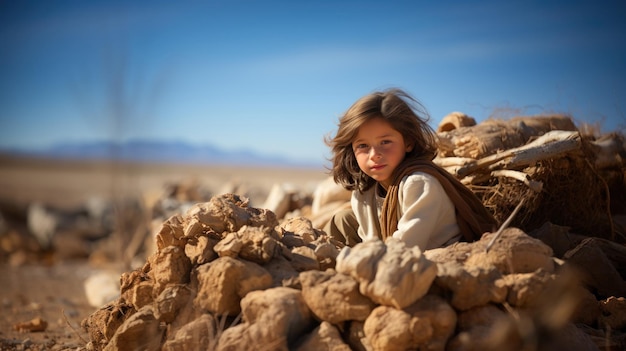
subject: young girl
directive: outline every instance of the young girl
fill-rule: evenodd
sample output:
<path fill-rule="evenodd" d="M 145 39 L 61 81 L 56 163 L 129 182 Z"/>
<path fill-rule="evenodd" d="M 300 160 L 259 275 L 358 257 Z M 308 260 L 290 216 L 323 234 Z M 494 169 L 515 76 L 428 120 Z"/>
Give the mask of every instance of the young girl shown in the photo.
<path fill-rule="evenodd" d="M 340 119 L 337 133 L 332 139 L 326 138 L 325 142 L 333 151 L 332 175 L 335 181 L 346 189 L 352 191 L 351 204 L 352 209 L 336 213 L 324 230 L 342 242 L 351 246 L 361 241 L 379 238 L 383 240 L 392 236 L 402 240 L 409 246 L 418 246 L 422 251 L 445 246 L 461 240 L 475 241 L 485 232 L 495 230 L 496 222 L 473 193 L 449 173 L 432 162 L 436 152 L 435 132 L 427 124 L 427 115 L 422 105 L 400 89 L 392 89 L 387 91 L 373 93 L 362 98 L 352 105 Z"/>

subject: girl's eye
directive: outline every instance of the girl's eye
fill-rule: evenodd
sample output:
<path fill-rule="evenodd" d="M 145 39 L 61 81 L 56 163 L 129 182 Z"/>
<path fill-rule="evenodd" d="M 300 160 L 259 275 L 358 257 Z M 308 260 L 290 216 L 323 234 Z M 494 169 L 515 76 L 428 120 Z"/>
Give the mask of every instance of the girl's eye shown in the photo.
<path fill-rule="evenodd" d="M 357 153 L 359 154 L 368 152 L 368 148 L 369 148 L 367 144 L 358 144 L 354 146 L 353 151 L 356 155 Z"/>

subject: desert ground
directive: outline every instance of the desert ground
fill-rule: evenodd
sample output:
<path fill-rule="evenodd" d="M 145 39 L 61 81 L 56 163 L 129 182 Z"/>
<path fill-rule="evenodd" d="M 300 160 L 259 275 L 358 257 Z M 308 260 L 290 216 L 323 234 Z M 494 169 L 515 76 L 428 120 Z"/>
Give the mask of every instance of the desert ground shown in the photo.
<path fill-rule="evenodd" d="M 213 326 L 224 334 L 206 338 L 205 318 L 215 318 L 212 314 L 196 313 L 196 305 L 217 315 L 236 311 L 240 303 L 284 290 L 309 300 L 303 311 L 320 311 L 318 295 L 329 287 L 317 283 L 326 267 L 342 268 L 331 279 L 348 274 L 361 263 L 345 263 L 355 257 L 378 261 L 376 254 L 352 255 L 334 240 L 319 230 L 329 214 L 347 204 L 346 192 L 322 181 L 329 179 L 327 169 L 212 165 L 154 164 L 0 157 L 0 350 L 80 350 L 127 345 L 130 340 L 166 342 L 153 347 L 194 349 L 208 340 L 227 350 L 259 331 L 278 327 L 295 315 L 274 316 L 257 324 L 248 320 L 227 328 Z M 491 335 L 480 344 L 522 350 L 574 349 L 587 350 L 623 350 L 626 343 L 625 301 L 626 179 L 626 144 L 621 133 L 598 136 L 580 132 L 568 116 L 531 116 L 505 121 L 495 120 L 477 124 L 465 115 L 452 115 L 438 128 L 438 163 L 474 191 L 503 228 L 486 233 L 477 241 L 411 254 L 412 259 L 427 257 L 422 264 L 443 266 L 425 287 L 451 312 L 448 322 L 432 321 L 446 337 L 419 341 L 409 340 L 403 348 L 390 340 L 386 313 L 406 313 L 377 294 L 368 295 L 367 305 L 377 301 L 381 304 L 365 316 L 344 316 L 342 321 L 351 321 L 347 336 L 332 327 L 333 316 L 348 294 L 339 293 L 315 331 L 291 336 L 290 346 L 309 347 L 317 342 L 345 344 L 346 339 L 360 350 L 369 342 L 380 342 L 390 349 L 415 349 L 417 344 L 445 342 L 448 348 L 474 349 L 487 325 Z M 206 280 L 185 278 L 195 269 L 212 284 L 228 274 L 218 270 L 234 256 L 264 263 L 273 275 L 261 269 L 268 283 L 256 294 L 237 295 L 230 290 L 242 279 L 230 280 L 221 287 L 190 287 Z M 169 296 L 162 288 L 171 286 L 188 291 L 203 291 L 192 300 L 182 292 L 176 303 L 189 308 L 181 310 L 174 322 L 167 316 L 155 317 L 152 308 Z M 136 321 L 146 316 L 166 325 L 152 324 L 160 332 L 174 325 L 166 340 L 156 337 L 144 320 L 137 329 Z M 494 314 L 485 326 L 467 322 L 489 310 Z M 227 295 L 243 299 L 227 306 L 212 306 Z M 404 296 L 411 294 L 394 284 L 383 289 Z M 288 340 L 285 333 L 263 341 L 267 345 Z M 405 280 L 424 276 L 391 269 Z M 107 274 L 113 278 L 100 286 L 91 283 Z M 336 335 L 325 342 L 322 334 L 333 330 Z M 423 313 L 435 310 L 429 302 Z M 203 334 L 193 338 L 193 327 Z M 418 335 L 405 329 L 402 336 Z M 496 322 L 499 314 L 507 323 Z M 351 248 L 369 249 L 367 244 Z M 280 298 L 272 306 L 283 306 Z M 354 276 L 348 283 L 357 286 Z M 359 289 L 357 296 L 369 293 Z M 483 280 L 484 273 L 494 279 Z M 302 331 L 311 326 L 303 322 Z M 361 306 L 350 304 L 347 310 Z"/>
<path fill-rule="evenodd" d="M 279 167 L 258 168 L 224 165 L 118 164 L 93 161 L 66 161 L 11 157 L 5 156 L 0 158 L 0 205 L 5 216 L 4 223 L 6 230 L 14 230 L 22 236 L 26 235 L 24 225 L 26 209 L 29 204 L 36 202 L 55 208 L 71 210 L 93 198 L 110 199 L 119 195 L 144 198 L 158 196 L 166 184 L 193 183 L 216 194 L 222 191 L 240 191 L 248 194 L 251 204 L 261 205 L 274 184 L 284 184 L 301 189 L 312 189 L 321 180 L 327 177 L 326 169 L 299 169 Z M 81 321 L 97 309 L 88 304 L 83 285 L 86 279 L 96 271 L 119 271 L 121 263 L 110 260 L 97 260 L 87 257 L 64 257 L 53 250 L 24 249 L 28 245 L 26 240 L 15 245 L 14 237 L 1 236 L 3 248 L 0 264 L 0 350 L 54 350 L 75 349 L 86 344 L 88 337 L 80 326 Z M 37 328 L 27 323 L 38 319 L 48 324 L 44 331 L 29 331 Z M 15 255 L 15 250 L 24 250 L 27 255 Z M 22 330 L 16 330 L 21 322 L 28 326 Z M 6 249 L 14 251 L 12 256 Z"/>

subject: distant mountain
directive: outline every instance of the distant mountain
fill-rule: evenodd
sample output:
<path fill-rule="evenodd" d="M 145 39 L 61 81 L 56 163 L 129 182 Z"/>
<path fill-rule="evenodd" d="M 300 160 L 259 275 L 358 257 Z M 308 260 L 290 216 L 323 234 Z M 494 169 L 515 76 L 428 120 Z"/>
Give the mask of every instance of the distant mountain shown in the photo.
<path fill-rule="evenodd" d="M 211 144 L 198 145 L 177 141 L 131 140 L 126 142 L 118 143 L 106 141 L 88 142 L 78 142 L 60 143 L 46 149 L 34 150 L 4 150 L 14 154 L 28 156 L 34 156 L 55 159 L 98 160 L 117 160 L 141 162 L 158 162 L 169 163 L 214 164 L 249 165 L 286 166 L 319 167 L 322 163 L 317 164 L 311 161 L 299 161 L 276 155 L 266 155 L 257 153 L 251 150 L 239 150 L 231 151 L 221 149 Z"/>

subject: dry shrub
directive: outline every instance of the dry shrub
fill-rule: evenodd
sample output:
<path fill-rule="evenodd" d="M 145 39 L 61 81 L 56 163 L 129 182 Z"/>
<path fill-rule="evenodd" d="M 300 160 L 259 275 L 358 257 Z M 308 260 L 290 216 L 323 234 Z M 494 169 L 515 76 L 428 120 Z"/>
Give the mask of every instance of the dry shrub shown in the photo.
<path fill-rule="evenodd" d="M 575 232 L 583 235 L 614 239 L 613 227 L 610 212 L 608 187 L 606 182 L 598 173 L 583 154 L 568 156 L 556 159 L 543 160 L 534 165 L 523 170 L 532 180 L 542 182 L 544 187 L 540 193 L 535 192 L 522 183 L 512 179 L 491 177 L 486 183 L 470 186 L 500 223 L 504 222 L 521 200 L 525 198 L 525 203 L 514 219 L 511 225 L 528 232 L 538 228 L 547 222 L 569 227 Z"/>

